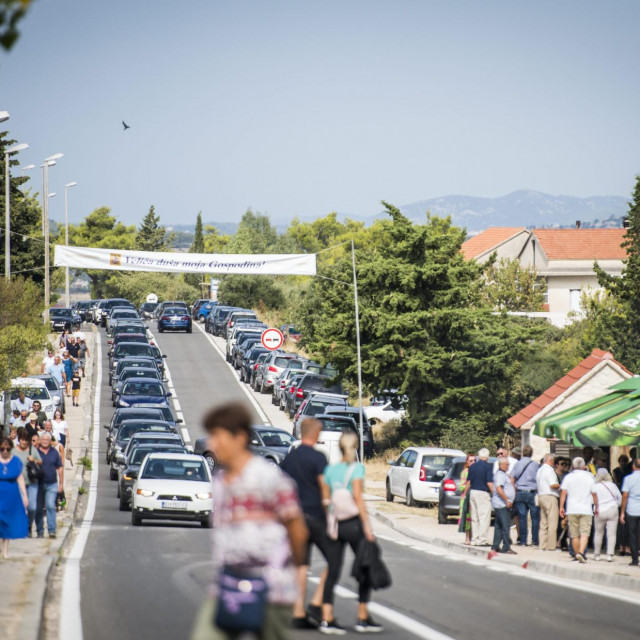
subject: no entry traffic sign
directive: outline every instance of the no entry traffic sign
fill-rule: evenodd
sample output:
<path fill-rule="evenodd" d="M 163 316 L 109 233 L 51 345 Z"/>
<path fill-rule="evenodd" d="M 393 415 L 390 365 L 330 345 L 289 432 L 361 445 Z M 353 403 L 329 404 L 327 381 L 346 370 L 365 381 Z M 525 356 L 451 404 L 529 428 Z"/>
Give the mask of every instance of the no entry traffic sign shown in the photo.
<path fill-rule="evenodd" d="M 270 350 L 275 350 L 279 349 L 282 345 L 284 341 L 284 337 L 282 332 L 278 329 L 274 328 L 269 328 L 262 333 L 261 342 L 264 347 Z"/>

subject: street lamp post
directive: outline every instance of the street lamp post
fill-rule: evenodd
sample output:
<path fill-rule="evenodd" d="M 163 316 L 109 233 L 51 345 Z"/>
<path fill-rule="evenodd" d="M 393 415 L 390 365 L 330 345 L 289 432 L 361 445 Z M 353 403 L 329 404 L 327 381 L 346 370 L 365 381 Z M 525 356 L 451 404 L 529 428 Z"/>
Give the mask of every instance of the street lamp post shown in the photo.
<path fill-rule="evenodd" d="M 43 202 L 44 206 L 43 215 L 44 239 L 45 245 L 44 267 L 45 271 L 44 285 L 45 289 L 45 304 L 44 319 L 47 324 L 49 320 L 50 292 L 50 250 L 49 227 L 49 206 L 48 202 L 50 195 L 48 189 L 48 168 L 51 162 L 54 162 L 63 157 L 63 153 L 57 153 L 45 159 L 43 171 L 44 179 L 44 185 Z"/>
<path fill-rule="evenodd" d="M 24 150 L 29 148 L 29 144 L 21 143 L 12 146 L 6 149 L 4 154 L 5 164 L 5 279 L 10 280 L 10 274 L 11 264 L 10 255 L 10 177 L 9 158 L 10 154 Z"/>
<path fill-rule="evenodd" d="M 68 189 L 77 185 L 77 182 L 75 181 L 65 184 L 65 245 L 69 245 L 68 212 Z M 65 267 L 65 303 L 66 307 L 70 307 L 70 286 L 69 267 Z"/>

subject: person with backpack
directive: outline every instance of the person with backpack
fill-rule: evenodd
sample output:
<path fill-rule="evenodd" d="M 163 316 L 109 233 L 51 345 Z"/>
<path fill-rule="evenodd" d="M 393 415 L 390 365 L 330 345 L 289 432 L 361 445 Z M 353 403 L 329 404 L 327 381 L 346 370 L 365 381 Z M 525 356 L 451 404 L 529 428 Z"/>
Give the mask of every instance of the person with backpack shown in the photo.
<path fill-rule="evenodd" d="M 365 470 L 365 466 L 357 461 L 358 438 L 355 433 L 344 433 L 340 439 L 339 445 L 342 453 L 342 462 L 326 467 L 323 476 L 323 504 L 327 512 L 327 531 L 330 541 L 328 548 L 328 573 L 323 596 L 323 619 L 318 631 L 331 635 L 346 635 L 346 629 L 339 624 L 334 616 L 334 588 L 340 577 L 346 544 L 357 554 L 359 543 L 364 539 L 372 543 L 375 539 L 363 497 Z M 360 632 L 379 632 L 384 629 L 371 618 L 368 608 L 372 587 L 366 573 L 363 573 L 359 581 L 358 619 L 354 630 Z"/>

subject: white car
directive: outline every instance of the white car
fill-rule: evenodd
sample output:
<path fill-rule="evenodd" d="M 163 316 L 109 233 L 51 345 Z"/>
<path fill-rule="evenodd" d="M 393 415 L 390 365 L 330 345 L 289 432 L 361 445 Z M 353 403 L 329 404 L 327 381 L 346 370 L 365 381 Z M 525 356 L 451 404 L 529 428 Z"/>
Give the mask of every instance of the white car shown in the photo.
<path fill-rule="evenodd" d="M 38 400 L 41 404 L 42 409 L 49 420 L 53 419 L 54 411 L 60 404 L 60 397 L 51 395 L 44 380 L 37 378 L 27 377 L 13 378 L 11 382 L 12 395 L 11 393 L 12 406 L 14 401 L 18 396 L 18 391 L 24 391 L 25 396 L 32 400 Z M 4 393 L 0 393 L 0 422 L 3 422 L 4 410 Z"/>
<path fill-rule="evenodd" d="M 419 503 L 437 503 L 439 498 L 439 485 L 453 463 L 454 458 L 467 455 L 462 451 L 452 449 L 425 447 L 408 447 L 398 459 L 389 461 L 390 468 L 387 475 L 386 484 L 386 500 L 391 503 L 395 497 L 401 497 L 405 499 L 408 506 L 415 506 Z"/>
<path fill-rule="evenodd" d="M 380 423 L 385 423 L 394 420 L 402 420 L 405 416 L 407 412 L 403 409 L 394 409 L 391 402 L 389 402 L 384 404 L 371 406 L 364 408 L 365 414 L 369 421 L 373 420 Z"/>
<path fill-rule="evenodd" d="M 137 527 L 145 519 L 186 520 L 200 522 L 203 527 L 211 527 L 211 514 L 214 508 L 211 490 L 211 475 L 209 469 L 202 456 L 192 454 L 166 453 L 149 453 L 142 463 L 136 481 L 133 486 L 131 499 L 132 515 L 132 524 Z"/>

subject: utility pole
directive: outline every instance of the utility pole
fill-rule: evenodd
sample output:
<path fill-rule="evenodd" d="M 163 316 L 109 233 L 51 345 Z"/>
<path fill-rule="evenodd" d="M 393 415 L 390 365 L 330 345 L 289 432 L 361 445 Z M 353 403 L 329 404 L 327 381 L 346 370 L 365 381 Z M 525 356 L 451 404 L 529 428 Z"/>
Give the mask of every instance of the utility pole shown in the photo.
<path fill-rule="evenodd" d="M 28 149 L 29 145 L 25 143 L 21 143 L 12 146 L 6 149 L 4 154 L 5 164 L 5 279 L 10 280 L 11 262 L 10 253 L 11 245 L 10 234 L 11 236 L 10 203 L 10 192 L 11 188 L 10 179 L 10 154 L 23 150 Z"/>
<path fill-rule="evenodd" d="M 44 266 L 45 275 L 44 282 L 45 291 L 44 298 L 45 304 L 44 317 L 45 323 L 49 323 L 50 291 L 50 248 L 49 215 L 49 194 L 48 171 L 49 166 L 55 165 L 57 160 L 63 157 L 63 153 L 57 153 L 45 159 L 43 174 L 44 178 L 43 193 L 43 227 L 45 247 Z"/>
<path fill-rule="evenodd" d="M 361 355 L 360 335 L 358 294 L 355 255 L 354 241 L 352 238 L 351 242 L 353 275 L 354 297 L 356 332 L 357 356 L 358 389 L 359 401 L 359 424 L 360 446 L 360 462 L 364 463 L 364 438 L 362 386 Z"/>
<path fill-rule="evenodd" d="M 77 185 L 76 181 L 65 184 L 65 245 L 69 245 L 69 233 L 68 210 L 68 189 Z M 65 306 L 70 308 L 70 276 L 69 267 L 65 267 Z"/>

